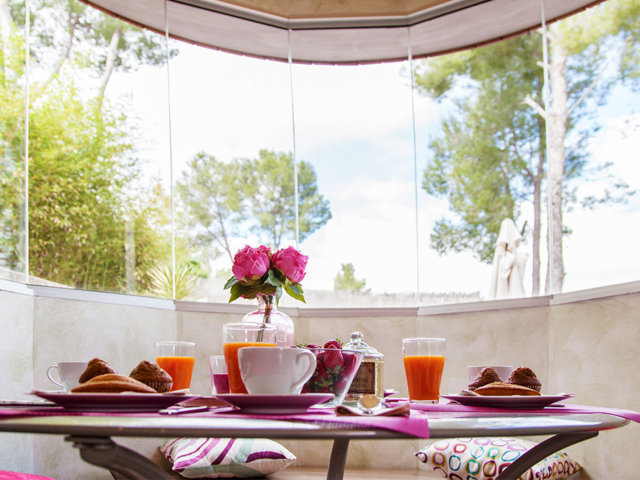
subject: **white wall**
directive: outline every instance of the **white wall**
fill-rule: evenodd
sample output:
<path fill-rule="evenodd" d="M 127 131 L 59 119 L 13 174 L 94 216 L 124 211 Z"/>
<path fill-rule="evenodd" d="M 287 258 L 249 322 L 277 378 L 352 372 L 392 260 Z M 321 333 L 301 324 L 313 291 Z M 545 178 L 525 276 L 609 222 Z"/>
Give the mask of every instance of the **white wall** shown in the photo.
<path fill-rule="evenodd" d="M 362 331 L 366 341 L 385 354 L 385 386 L 407 394 L 400 354 L 402 337 L 418 335 L 447 337 L 448 343 L 442 391 L 455 392 L 466 384 L 466 366 L 470 364 L 494 363 L 529 366 L 538 374 L 547 393 L 566 391 L 575 393 L 577 403 L 639 409 L 640 377 L 637 359 L 640 329 L 636 313 L 640 306 L 640 282 L 611 290 L 591 292 L 583 299 L 571 295 L 418 309 L 287 309 L 296 324 L 296 341 L 320 343 L 335 337 L 347 340 L 351 331 Z M 6 398 L 22 398 L 33 388 L 53 388 L 45 376 L 46 366 L 62 360 L 88 360 L 96 356 L 108 360 L 119 372 L 127 374 L 141 359 L 153 359 L 153 345 L 156 340 L 173 338 L 196 341 L 197 358 L 192 387 L 194 393 L 208 395 L 210 391 L 207 357 L 221 352 L 221 327 L 223 323 L 240 319 L 247 308 L 235 305 L 195 305 L 182 302 L 144 301 L 102 294 L 86 299 L 61 298 L 57 291 L 37 288 L 34 294 L 0 291 L 3 330 L 9 333 L 0 339 L 0 360 L 6 368 L 1 372 Z M 105 471 L 82 462 L 77 451 L 60 438 L 38 435 L 0 434 L 0 468 L 52 476 L 58 480 L 111 478 Z M 640 460 L 631 452 L 640 442 L 640 425 L 632 424 L 625 428 L 601 433 L 599 437 L 570 448 L 571 455 L 584 464 L 590 479 L 629 478 L 628 472 L 640 470 Z M 429 441 L 423 440 L 351 442 L 348 460 L 349 467 L 415 468 L 417 463 L 412 453 Z M 330 442 L 283 441 L 299 457 L 298 465 L 326 466 L 330 451 Z M 154 439 L 117 439 L 122 443 L 151 454 L 160 442 Z M 76 292 L 75 296 L 81 298 L 87 292 Z"/>

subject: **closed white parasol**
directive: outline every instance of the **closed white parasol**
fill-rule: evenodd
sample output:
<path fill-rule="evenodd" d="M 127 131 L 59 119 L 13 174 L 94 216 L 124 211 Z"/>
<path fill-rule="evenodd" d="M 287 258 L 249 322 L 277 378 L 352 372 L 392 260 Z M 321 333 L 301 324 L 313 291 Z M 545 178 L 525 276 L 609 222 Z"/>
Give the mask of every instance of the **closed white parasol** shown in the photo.
<path fill-rule="evenodd" d="M 507 218 L 502 221 L 493 260 L 488 297 L 490 299 L 499 299 L 525 297 L 525 293 L 523 281 L 524 269 L 527 260 L 527 256 L 519 252 L 518 248 L 522 240 L 522 236 L 517 230 L 515 225 L 512 219 Z"/>

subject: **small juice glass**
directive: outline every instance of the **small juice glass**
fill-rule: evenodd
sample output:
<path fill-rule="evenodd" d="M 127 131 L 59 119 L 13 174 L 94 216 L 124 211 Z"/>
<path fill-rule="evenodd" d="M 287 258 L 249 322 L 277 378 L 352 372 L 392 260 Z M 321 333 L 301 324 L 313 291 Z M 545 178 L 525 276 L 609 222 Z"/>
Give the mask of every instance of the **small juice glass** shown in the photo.
<path fill-rule="evenodd" d="M 248 393 L 241 376 L 238 361 L 238 357 L 237 353 L 240 348 L 251 346 L 270 347 L 276 347 L 276 337 L 277 329 L 274 325 L 243 322 L 244 323 L 229 323 L 223 325 L 223 350 L 227 369 L 230 393 L 234 394 L 243 393 Z"/>
<path fill-rule="evenodd" d="M 172 377 L 173 383 L 171 391 L 189 389 L 191 381 L 195 360 L 195 343 L 191 342 L 173 341 L 161 341 L 156 343 L 156 363 Z"/>
<path fill-rule="evenodd" d="M 212 395 L 220 394 L 226 394 L 230 393 L 229 386 L 228 375 L 224 355 L 215 355 L 209 357 L 209 362 L 211 378 Z"/>
<path fill-rule="evenodd" d="M 445 338 L 430 338 L 418 337 L 416 338 L 406 338 L 402 340 L 403 359 L 407 381 L 410 401 L 414 401 L 430 403 L 437 403 L 439 399 L 441 381 L 445 359 L 444 353 L 445 349 Z"/>

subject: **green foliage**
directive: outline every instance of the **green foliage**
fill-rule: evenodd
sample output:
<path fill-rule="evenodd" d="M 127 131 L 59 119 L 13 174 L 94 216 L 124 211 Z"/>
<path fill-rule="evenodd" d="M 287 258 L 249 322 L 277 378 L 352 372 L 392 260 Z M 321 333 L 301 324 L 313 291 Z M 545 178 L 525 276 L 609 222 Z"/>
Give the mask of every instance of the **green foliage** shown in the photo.
<path fill-rule="evenodd" d="M 245 164 L 243 161 L 228 163 L 219 161 L 212 155 L 200 152 L 191 160 L 176 184 L 176 190 L 179 200 L 179 215 L 178 220 L 183 236 L 196 246 L 214 246 L 212 256 L 218 256 L 224 251 L 231 260 L 233 255 L 229 241 L 239 230 L 245 216 L 246 207 L 243 193 Z"/>
<path fill-rule="evenodd" d="M 216 256 L 226 253 L 229 259 L 233 259 L 232 243 L 234 238 L 245 237 L 247 229 L 264 238 L 262 242 L 277 250 L 285 239 L 295 240 L 295 194 L 293 172 L 293 162 L 290 154 L 260 150 L 258 159 L 237 159 L 230 162 L 219 161 L 212 155 L 200 151 L 191 161 L 176 185 L 179 202 L 179 222 L 184 235 L 196 247 L 213 247 L 208 256 Z M 302 160 L 298 167 L 299 217 L 299 234 L 301 242 L 331 218 L 328 202 L 318 191 L 316 174 L 312 166 Z"/>
<path fill-rule="evenodd" d="M 352 263 L 348 263 L 344 264 L 341 264 L 341 268 L 334 280 L 334 291 L 351 291 L 366 292 L 365 288 L 366 286 L 366 280 L 362 279 L 356 279 L 355 274 L 355 269 Z"/>
<path fill-rule="evenodd" d="M 429 194 L 448 198 L 451 214 L 437 221 L 431 235 L 431 246 L 441 253 L 471 251 L 483 262 L 490 263 L 501 220 L 508 217 L 518 221 L 522 202 L 532 202 L 537 213 L 532 231 L 539 237 L 544 181 L 546 177 L 546 134 L 543 120 L 530 104 L 542 105 L 543 70 L 538 63 L 543 59 L 540 33 L 532 33 L 477 49 L 424 61 L 415 78 L 418 86 L 426 94 L 440 101 L 449 100 L 452 113 L 442 122 L 442 132 L 431 141 L 433 156 L 424 172 L 422 187 Z M 580 15 L 555 24 L 550 32 L 550 41 L 562 44 L 570 52 L 564 74 L 568 87 L 569 107 L 575 105 L 574 109 L 566 112 L 568 135 L 563 139 L 565 149 L 563 174 L 565 206 L 578 200 L 569 181 L 606 170 L 606 165 L 588 169 L 587 142 L 594 133 L 595 123 L 586 121 L 594 108 L 587 108 L 602 102 L 611 87 L 613 79 L 605 79 L 600 73 L 619 58 L 620 79 L 632 81 L 638 70 L 640 0 L 610 0 Z M 592 204 L 625 199 L 624 184 L 612 182 L 612 191 L 606 190 L 598 199 L 588 198 L 584 201 Z M 540 259 L 534 243 L 534 267 Z"/>
<path fill-rule="evenodd" d="M 531 195 L 535 178 L 543 173 L 536 168 L 537 160 L 544 150 L 544 126 L 533 111 L 521 101 L 532 92 L 539 99 L 543 73 L 536 63 L 540 55 L 540 41 L 536 34 L 530 34 L 476 50 L 455 54 L 427 63 L 415 79 L 424 92 L 441 100 L 454 95 L 456 107 L 450 117 L 443 122 L 441 136 L 433 139 L 430 145 L 434 154 L 424 173 L 422 187 L 428 194 L 442 196 L 448 199 L 454 218 L 444 218 L 437 221 L 431 235 L 431 246 L 439 253 L 473 251 L 481 261 L 490 263 L 501 221 L 506 217 L 517 218 L 519 201 Z"/>
<path fill-rule="evenodd" d="M 152 268 L 149 273 L 151 280 L 150 294 L 163 298 L 174 298 L 177 300 L 185 298 L 194 293 L 198 276 L 192 264 L 187 263 L 176 266 L 175 275 L 172 275 L 172 270 L 170 266 L 166 264 L 160 264 Z M 175 297 L 173 297 L 173 282 L 175 278 Z"/>
<path fill-rule="evenodd" d="M 126 291 L 132 274 L 139 293 L 152 291 L 155 267 L 170 258 L 171 247 L 166 196 L 159 187 L 146 188 L 135 181 L 141 171 L 129 134 L 132 128 L 125 114 L 113 112 L 97 93 L 95 99 L 86 98 L 86 90 L 80 92 L 73 78 L 81 78 L 89 50 L 96 54 L 101 44 L 89 41 L 95 18 L 102 15 L 73 0 L 37 0 L 31 3 L 32 34 L 31 53 L 33 71 L 39 73 L 31 79 L 31 102 L 29 106 L 28 170 L 29 176 L 29 273 L 40 278 L 80 288 L 113 291 Z M 11 46 L 3 44 L 0 68 L 0 242 L 2 249 L 1 263 L 10 268 L 20 268 L 23 256 L 24 194 L 24 50 L 20 33 L 17 29 L 10 34 Z M 20 29 L 24 20 L 24 2 L 9 2 L 12 24 Z M 60 65 L 69 58 L 70 74 L 58 76 Z M 138 62 L 151 62 L 148 51 Z M 53 76 L 57 78 L 54 88 L 46 88 Z M 160 53 L 160 44 L 153 47 L 156 54 Z M 96 105 L 100 105 L 101 115 L 96 115 Z"/>
<path fill-rule="evenodd" d="M 295 241 L 295 202 L 294 167 L 292 154 L 278 153 L 268 150 L 261 150 L 257 159 L 250 160 L 245 164 L 246 172 L 245 182 L 243 191 L 248 202 L 248 209 L 257 221 L 250 229 L 257 234 L 265 236 L 272 248 L 277 249 L 286 240 Z M 299 220 L 299 237 L 300 243 L 327 222 L 331 217 L 329 202 L 318 192 L 317 179 L 313 166 L 303 160 L 298 162 L 298 198 Z"/>

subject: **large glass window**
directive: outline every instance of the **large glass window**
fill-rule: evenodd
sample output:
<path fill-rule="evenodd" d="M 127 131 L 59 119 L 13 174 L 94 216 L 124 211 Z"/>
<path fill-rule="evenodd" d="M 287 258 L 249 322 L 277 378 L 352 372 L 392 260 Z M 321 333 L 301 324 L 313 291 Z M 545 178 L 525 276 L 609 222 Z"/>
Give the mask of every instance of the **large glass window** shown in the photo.
<path fill-rule="evenodd" d="M 25 213 L 26 198 L 25 193 L 25 111 L 26 79 L 25 54 L 27 46 L 25 27 L 25 11 L 24 2 L 16 2 L 13 6 L 9 17 L 6 9 L 2 9 L 0 23 L 0 278 L 23 282 L 26 281 L 25 248 L 25 234 L 26 230 Z"/>
<path fill-rule="evenodd" d="M 42 2 L 30 1 L 32 19 L 29 120 L 29 270 L 33 283 L 61 285 L 93 290 L 164 296 L 172 296 L 163 283 L 162 272 L 165 267 L 170 271 L 171 234 L 170 223 L 170 192 L 166 74 L 161 67 L 166 64 L 166 50 L 163 37 L 119 21 L 79 2 Z M 152 98 L 145 93 L 155 85 L 163 85 Z"/>
<path fill-rule="evenodd" d="M 632 253 L 640 238 L 633 221 L 640 209 L 637 161 L 640 101 L 638 94 L 638 15 L 631 1 L 607 2 L 541 30 L 472 50 L 429 59 L 362 66 L 294 65 L 208 50 L 127 25 L 79 2 L 31 0 L 30 4 L 28 138 L 25 149 L 26 51 L 24 2 L 11 1 L 3 11 L 0 83 L 0 226 L 0 277 L 16 279 L 28 269 L 32 282 L 190 300 L 227 302 L 228 292 L 223 290 L 236 251 L 245 245 L 296 246 L 310 258 L 303 284 L 309 306 L 407 306 L 532 296 L 637 280 L 640 258 Z M 28 197 L 29 243 L 25 252 L 25 202 Z M 25 188 L 25 150 L 28 154 L 28 193 Z M 296 303 L 284 296 L 283 305 Z"/>

